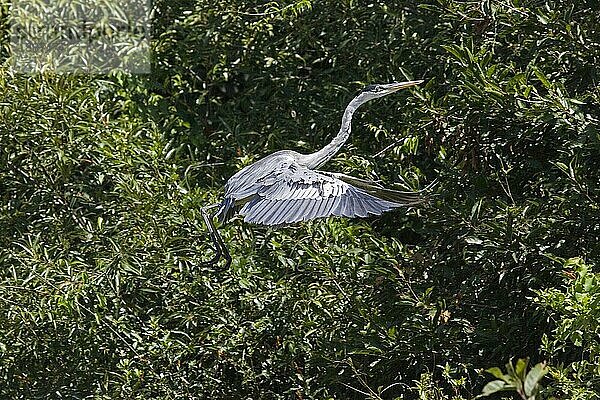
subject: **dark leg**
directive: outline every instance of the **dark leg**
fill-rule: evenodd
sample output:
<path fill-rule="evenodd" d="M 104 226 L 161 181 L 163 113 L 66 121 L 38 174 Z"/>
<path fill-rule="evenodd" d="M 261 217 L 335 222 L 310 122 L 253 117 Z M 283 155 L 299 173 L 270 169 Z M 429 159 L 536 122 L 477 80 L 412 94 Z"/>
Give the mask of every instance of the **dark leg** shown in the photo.
<path fill-rule="evenodd" d="M 213 204 L 213 205 L 201 208 L 201 213 L 205 223 L 210 235 L 212 241 L 215 248 L 215 256 L 211 260 L 201 263 L 206 266 L 210 266 L 215 264 L 219 261 L 221 257 L 225 258 L 226 262 L 224 269 L 226 269 L 230 266 L 231 262 L 231 257 L 226 246 L 223 241 L 220 235 L 214 225 L 213 220 L 214 214 L 211 214 L 207 211 L 218 206 L 220 204 Z"/>
<path fill-rule="evenodd" d="M 215 237 L 214 230 L 215 230 L 214 226 L 212 222 L 212 216 L 206 211 L 213 207 L 211 206 L 201 208 L 201 213 L 204 220 L 206 226 L 209 232 L 211 240 L 212 240 L 215 253 L 214 257 L 210 260 L 201 263 L 201 265 L 206 266 L 210 266 L 216 264 L 220 259 L 222 254 L 220 246 L 218 242 Z"/>

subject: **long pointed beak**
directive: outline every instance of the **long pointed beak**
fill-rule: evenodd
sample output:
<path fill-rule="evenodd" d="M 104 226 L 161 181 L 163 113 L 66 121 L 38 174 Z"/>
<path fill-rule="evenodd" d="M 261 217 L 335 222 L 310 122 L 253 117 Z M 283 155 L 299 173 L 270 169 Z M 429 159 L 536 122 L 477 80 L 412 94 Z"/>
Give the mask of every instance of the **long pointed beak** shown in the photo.
<path fill-rule="evenodd" d="M 402 89 L 420 84 L 424 82 L 423 80 L 418 80 L 414 81 L 398 82 L 387 84 L 385 88 L 391 92 L 394 92 Z"/>

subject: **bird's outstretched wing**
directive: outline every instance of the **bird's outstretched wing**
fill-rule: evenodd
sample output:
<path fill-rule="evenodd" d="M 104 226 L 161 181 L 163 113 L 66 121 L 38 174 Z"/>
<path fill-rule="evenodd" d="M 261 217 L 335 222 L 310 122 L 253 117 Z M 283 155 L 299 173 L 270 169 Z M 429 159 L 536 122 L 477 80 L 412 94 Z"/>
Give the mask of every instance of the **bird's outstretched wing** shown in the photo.
<path fill-rule="evenodd" d="M 239 212 L 247 222 L 266 225 L 283 225 L 327 216 L 365 217 L 369 215 L 377 215 L 398 207 L 412 205 L 423 201 L 422 192 L 403 192 L 386 189 L 372 182 L 366 181 L 340 174 L 316 171 L 293 164 L 277 170 L 256 182 L 254 196 L 242 206 Z"/>

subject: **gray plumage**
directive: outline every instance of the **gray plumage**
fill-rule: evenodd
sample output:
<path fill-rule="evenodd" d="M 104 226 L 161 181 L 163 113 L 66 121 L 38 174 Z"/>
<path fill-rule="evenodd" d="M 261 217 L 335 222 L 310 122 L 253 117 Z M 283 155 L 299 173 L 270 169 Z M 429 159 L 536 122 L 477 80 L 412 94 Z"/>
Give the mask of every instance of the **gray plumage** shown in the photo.
<path fill-rule="evenodd" d="M 335 155 L 350 136 L 352 115 L 359 106 L 372 99 L 382 97 L 403 88 L 415 85 L 423 81 L 410 81 L 406 82 L 376 85 L 370 85 L 351 101 L 345 110 L 340 130 L 333 141 L 317 152 L 305 155 L 289 150 L 278 151 L 244 168 L 231 177 L 226 184 L 224 198 L 216 214 L 221 222 L 227 221 L 237 213 L 243 215 L 246 222 L 267 225 L 284 225 L 328 216 L 361 217 L 380 214 L 398 207 L 414 205 L 424 200 L 423 191 L 412 192 L 398 191 L 384 188 L 376 183 L 341 174 L 315 170 Z"/>

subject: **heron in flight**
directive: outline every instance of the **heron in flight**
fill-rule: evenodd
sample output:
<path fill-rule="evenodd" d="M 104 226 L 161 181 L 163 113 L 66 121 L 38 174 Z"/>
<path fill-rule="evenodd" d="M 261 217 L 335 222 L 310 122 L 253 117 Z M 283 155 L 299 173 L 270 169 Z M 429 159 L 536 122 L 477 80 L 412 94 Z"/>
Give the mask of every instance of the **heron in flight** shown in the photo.
<path fill-rule="evenodd" d="M 425 200 L 424 190 L 410 192 L 387 189 L 375 182 L 361 179 L 343 174 L 317 170 L 336 154 L 347 140 L 350 134 L 352 117 L 357 108 L 368 101 L 386 96 L 399 90 L 419 84 L 424 81 L 419 80 L 395 83 L 368 85 L 347 106 L 343 115 L 340 130 L 330 143 L 320 150 L 310 154 L 302 154 L 289 150 L 277 151 L 241 169 L 227 181 L 222 202 L 202 208 L 201 212 L 215 248 L 215 256 L 205 264 L 213 265 L 222 257 L 226 259 L 225 269 L 231 264 L 231 257 L 213 222 L 215 215 L 222 224 L 237 214 L 244 216 L 244 222 L 274 226 L 285 225 L 317 218 L 333 216 L 352 217 L 365 217 L 369 215 L 378 215 L 395 208 L 414 205 Z M 219 207 L 213 215 L 207 210 Z"/>

